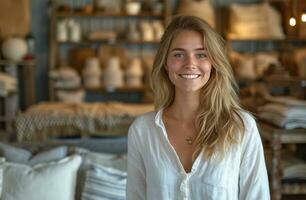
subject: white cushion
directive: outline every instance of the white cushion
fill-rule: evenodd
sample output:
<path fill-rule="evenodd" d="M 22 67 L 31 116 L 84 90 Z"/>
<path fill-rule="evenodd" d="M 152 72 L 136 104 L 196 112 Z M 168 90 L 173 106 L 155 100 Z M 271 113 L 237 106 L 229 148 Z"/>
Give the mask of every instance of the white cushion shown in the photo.
<path fill-rule="evenodd" d="M 24 149 L 15 147 L 11 145 L 4 143 L 0 142 L 0 152 L 1 156 L 5 157 L 6 159 L 6 160 L 17 163 L 24 163 L 28 161 L 26 160 L 29 160 L 31 156 L 31 152 L 28 151 Z"/>
<path fill-rule="evenodd" d="M 61 159 L 62 159 L 67 156 L 68 148 L 67 146 L 60 146 L 36 154 L 29 159 L 28 162 L 30 165 L 34 165 L 43 162 L 47 162 L 56 160 Z"/>
<path fill-rule="evenodd" d="M 67 156 L 68 149 L 67 146 L 61 146 L 50 149 L 39 153 L 32 156 L 32 152 L 26 149 L 21 148 L 17 147 L 4 143 L 0 142 L 0 155 L 4 157 L 7 161 L 17 163 L 27 164 L 32 165 L 37 164 L 41 162 L 47 162 L 55 160 L 61 159 Z"/>
<path fill-rule="evenodd" d="M 14 163 L 5 162 L 3 170 L 3 188 L 2 193 L 1 200 L 71 200 L 75 200 L 75 192 L 77 176 L 77 172 L 79 167 L 81 163 L 81 158 L 78 154 L 56 161 L 38 164 L 31 167 L 27 165 Z"/>

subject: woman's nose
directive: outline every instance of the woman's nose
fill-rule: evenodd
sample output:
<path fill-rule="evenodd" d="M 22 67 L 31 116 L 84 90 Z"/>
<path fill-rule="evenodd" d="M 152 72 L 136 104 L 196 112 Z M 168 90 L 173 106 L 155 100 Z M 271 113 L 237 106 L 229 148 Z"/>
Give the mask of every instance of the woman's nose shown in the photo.
<path fill-rule="evenodd" d="M 186 61 L 185 66 L 187 68 L 195 68 L 197 65 L 196 59 L 191 55 L 189 55 L 186 57 Z"/>

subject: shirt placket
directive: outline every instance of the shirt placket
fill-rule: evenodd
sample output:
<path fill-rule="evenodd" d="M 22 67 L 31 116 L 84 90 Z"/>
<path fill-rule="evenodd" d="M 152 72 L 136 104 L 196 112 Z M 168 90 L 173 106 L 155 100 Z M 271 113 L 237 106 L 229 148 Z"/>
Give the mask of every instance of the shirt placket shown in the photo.
<path fill-rule="evenodd" d="M 188 197 L 190 196 L 189 193 L 189 183 L 190 175 L 188 174 L 184 176 L 180 185 L 180 189 L 181 195 L 183 200 L 187 200 L 191 199 Z"/>

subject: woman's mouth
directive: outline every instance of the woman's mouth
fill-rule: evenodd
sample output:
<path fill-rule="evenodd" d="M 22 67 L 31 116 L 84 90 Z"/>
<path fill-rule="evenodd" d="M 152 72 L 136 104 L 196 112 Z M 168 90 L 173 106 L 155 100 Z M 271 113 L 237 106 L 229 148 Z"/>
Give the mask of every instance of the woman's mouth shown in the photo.
<path fill-rule="evenodd" d="M 200 75 L 198 74 L 179 74 L 180 77 L 186 79 L 195 79 L 200 77 Z"/>

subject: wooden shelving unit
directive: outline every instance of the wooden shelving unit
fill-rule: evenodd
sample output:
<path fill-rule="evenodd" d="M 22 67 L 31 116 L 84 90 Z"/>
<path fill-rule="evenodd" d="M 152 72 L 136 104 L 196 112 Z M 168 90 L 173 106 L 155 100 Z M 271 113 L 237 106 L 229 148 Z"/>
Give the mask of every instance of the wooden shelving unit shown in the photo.
<path fill-rule="evenodd" d="M 143 92 L 148 88 L 142 87 L 124 87 L 112 88 L 100 87 L 98 88 L 83 88 L 87 91 L 92 92 Z"/>
<path fill-rule="evenodd" d="M 36 64 L 36 60 L 25 60 L 17 62 L 6 60 L 0 60 L 0 65 L 11 65 L 11 64 L 23 66 L 28 66 L 32 67 L 30 66 L 35 66 Z"/>
<path fill-rule="evenodd" d="M 136 18 L 140 17 L 159 18 L 163 18 L 164 16 L 165 15 L 151 13 L 147 12 L 144 12 L 134 15 L 129 14 L 125 13 L 119 13 L 101 12 L 86 13 L 82 12 L 75 12 L 71 11 L 73 12 L 56 12 L 55 15 L 57 17 L 65 17 L 63 18 L 72 17 L 131 17 Z"/>
<path fill-rule="evenodd" d="M 142 41 L 135 41 L 117 40 L 93 40 L 85 39 L 79 42 L 75 42 L 71 41 L 61 42 L 57 41 L 58 44 L 61 45 L 65 45 L 69 44 L 74 45 L 80 44 L 81 45 L 94 44 L 101 43 L 99 44 L 116 45 L 120 44 L 123 45 L 157 45 L 160 43 L 157 41 L 148 42 Z"/>
<path fill-rule="evenodd" d="M 83 89 L 89 92 L 121 92 L 143 92 L 149 88 L 143 87 L 109 87 L 109 88 L 101 86 L 102 87 L 85 87 L 75 88 L 69 89 L 71 88 L 58 88 L 62 90 L 70 91 L 78 89 Z"/>
<path fill-rule="evenodd" d="M 276 87 L 285 88 L 287 89 L 291 96 L 295 97 L 299 99 L 306 99 L 306 80 L 305 78 L 295 77 L 283 77 L 275 76 L 272 76 L 264 78 L 264 80 L 267 84 L 269 90 Z"/>
<path fill-rule="evenodd" d="M 14 133 L 13 122 L 18 112 L 34 104 L 35 104 L 35 78 L 36 60 L 35 59 L 31 60 L 25 60 L 17 62 L 6 60 L 0 60 L 0 70 L 16 78 L 17 82 L 17 91 L 9 94 L 6 96 L 0 98 L 1 106 L 1 117 L 0 115 L 1 128 L 3 129 L 3 133 L 7 134 L 8 140 L 14 140 Z M 22 97 L 24 105 L 19 104 Z"/>
<path fill-rule="evenodd" d="M 57 23 L 61 20 L 65 19 L 88 20 L 97 19 L 101 22 L 116 22 L 116 20 L 124 20 L 127 22 L 131 20 L 138 21 L 137 23 L 141 20 L 160 20 L 166 25 L 170 19 L 171 13 L 170 4 L 169 0 L 161 0 L 163 8 L 162 12 L 157 14 L 153 12 L 143 11 L 135 15 L 129 14 L 124 11 L 119 12 L 101 11 L 94 10 L 90 12 L 85 12 L 76 10 L 73 6 L 75 2 L 80 4 L 80 1 L 76 2 L 76 0 L 70 0 L 71 6 L 70 10 L 64 11 L 59 9 L 62 4 L 67 4 L 67 1 L 55 0 L 51 0 L 49 10 L 50 25 L 49 40 L 49 71 L 56 69 L 58 67 L 57 64 L 60 59 L 61 55 L 61 49 L 64 48 L 68 49 L 72 47 L 102 45 L 103 49 L 103 45 L 120 46 L 124 46 L 128 48 L 133 47 L 141 49 L 144 47 L 148 46 L 151 48 L 155 48 L 160 43 L 157 41 L 152 41 L 148 42 L 140 41 L 131 41 L 120 38 L 112 40 L 91 40 L 84 37 L 78 42 L 68 41 L 63 42 L 57 41 L 56 36 L 56 29 Z M 101 87 L 92 89 L 93 88 L 86 88 L 82 87 L 80 88 L 85 89 L 86 93 L 90 92 L 103 93 L 101 92 L 126 93 L 145 92 L 147 88 L 143 87 L 139 88 L 124 87 L 118 88 L 106 88 L 102 86 Z M 57 88 L 54 87 L 53 81 L 49 78 L 49 98 L 51 101 L 56 100 L 55 95 Z"/>
<path fill-rule="evenodd" d="M 258 125 L 261 136 L 263 140 L 269 144 L 267 148 L 271 154 L 272 161 L 270 159 L 271 165 L 270 163 L 271 168 L 268 169 L 270 177 L 270 181 L 271 197 L 272 200 L 280 200 L 282 197 L 282 195 L 302 195 L 300 194 L 306 195 L 306 184 L 291 184 L 285 183 L 287 184 L 282 184 L 282 166 L 281 162 L 282 156 L 282 144 L 306 144 L 306 129 L 299 129 L 287 130 L 279 128 L 262 121 L 259 121 Z"/>
<path fill-rule="evenodd" d="M 272 125 L 265 121 L 261 121 L 259 117 L 258 125 L 260 134 L 265 145 L 265 150 L 267 161 L 267 165 L 269 173 L 271 200 L 280 200 L 286 195 L 306 195 L 306 184 L 297 182 L 291 183 L 283 183 L 283 177 L 282 158 L 285 153 L 286 146 L 294 146 L 297 144 L 306 144 L 306 129 L 292 129 L 288 130 Z M 273 75 L 275 76 L 263 77 L 262 81 L 265 83 L 268 91 L 272 91 L 273 89 L 280 88 L 286 89 L 288 96 L 297 98 L 302 99 L 306 99 L 305 91 L 306 87 L 306 80 L 302 78 L 298 77 L 293 77 L 286 75 Z"/>

